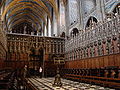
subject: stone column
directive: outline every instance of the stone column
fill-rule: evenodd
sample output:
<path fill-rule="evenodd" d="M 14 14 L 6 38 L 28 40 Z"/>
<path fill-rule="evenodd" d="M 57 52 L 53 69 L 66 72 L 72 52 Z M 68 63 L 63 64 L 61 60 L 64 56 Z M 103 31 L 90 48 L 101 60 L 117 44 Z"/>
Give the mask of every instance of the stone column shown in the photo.
<path fill-rule="evenodd" d="M 83 29 L 84 28 L 83 15 L 83 8 L 82 10 L 83 6 L 82 8 L 83 3 L 82 5 L 82 0 L 78 0 L 77 2 L 78 2 L 79 13 L 78 17 L 79 16 L 80 29 Z"/>
<path fill-rule="evenodd" d="M 48 20 L 48 36 L 51 36 L 51 30 L 52 32 L 51 26 L 51 22 L 49 18 Z"/>
<path fill-rule="evenodd" d="M 44 36 L 45 32 L 45 26 L 43 22 L 42 27 L 42 36 Z"/>
<path fill-rule="evenodd" d="M 102 21 L 103 21 L 103 17 L 102 6 L 101 5 L 102 1 L 100 0 L 96 0 L 97 5 L 96 8 L 97 6 L 96 10 L 97 8 L 97 13 L 99 16 L 99 20 Z"/>
<path fill-rule="evenodd" d="M 65 7 L 65 15 L 66 27 L 66 36 L 69 36 L 69 0 L 66 2 L 68 2 Z"/>
<path fill-rule="evenodd" d="M 51 36 L 53 36 L 54 32 L 54 21 L 53 23 L 54 19 L 54 15 L 53 14 L 53 19 L 51 25 Z"/>
<path fill-rule="evenodd" d="M 104 19 L 105 17 L 106 19 L 105 10 L 105 1 L 103 0 L 101 0 L 101 4 L 102 16 L 103 21 Z"/>
<path fill-rule="evenodd" d="M 47 26 L 45 26 L 44 31 L 44 36 L 47 36 Z"/>
<path fill-rule="evenodd" d="M 53 20 L 53 35 L 51 36 L 56 36 L 58 31 L 57 24 L 58 26 L 58 22 L 56 16 L 55 17 L 55 13 L 54 11 Z"/>
<path fill-rule="evenodd" d="M 46 31 L 47 29 L 46 34 L 46 36 L 49 36 L 48 32 L 49 34 L 49 18 L 47 16 L 47 26 Z"/>

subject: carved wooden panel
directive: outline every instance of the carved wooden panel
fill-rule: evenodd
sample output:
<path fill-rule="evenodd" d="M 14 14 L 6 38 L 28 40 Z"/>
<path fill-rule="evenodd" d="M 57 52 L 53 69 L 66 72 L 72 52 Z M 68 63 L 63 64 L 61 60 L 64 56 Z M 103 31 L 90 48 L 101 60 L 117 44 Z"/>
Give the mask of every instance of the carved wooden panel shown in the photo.
<path fill-rule="evenodd" d="M 24 67 L 25 63 L 26 64 L 31 68 L 35 68 L 33 67 L 38 66 L 39 68 L 39 65 L 43 64 L 43 60 L 46 61 L 53 61 L 54 56 L 58 55 L 62 55 L 60 56 L 64 57 L 64 52 L 61 53 L 62 50 L 63 52 L 64 44 L 64 39 L 62 38 L 51 37 L 47 37 L 31 36 L 15 34 L 7 34 L 7 38 L 8 38 L 7 42 L 9 43 L 8 54 L 9 56 L 11 53 L 11 57 L 10 55 L 8 59 L 7 57 L 7 62 L 10 63 L 13 68 L 17 67 L 20 68 Z"/>
<path fill-rule="evenodd" d="M 114 54 L 116 55 L 111 55 L 98 57 L 94 58 L 84 59 L 80 60 L 66 61 L 65 66 L 65 68 L 98 68 L 112 66 L 120 66 L 120 54 Z"/>

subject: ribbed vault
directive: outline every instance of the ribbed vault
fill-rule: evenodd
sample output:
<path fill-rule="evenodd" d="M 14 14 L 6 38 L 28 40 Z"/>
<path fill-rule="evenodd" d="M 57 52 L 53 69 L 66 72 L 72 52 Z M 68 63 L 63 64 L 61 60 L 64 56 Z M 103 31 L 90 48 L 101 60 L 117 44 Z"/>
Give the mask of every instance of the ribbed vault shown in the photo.
<path fill-rule="evenodd" d="M 45 29 L 43 28 L 48 26 L 47 20 L 48 18 L 51 22 L 52 24 L 53 14 L 54 12 L 56 16 L 56 19 L 58 19 L 59 13 L 58 8 L 58 4 L 57 6 L 56 0 L 2 0 L 5 1 L 1 3 L 4 3 L 5 7 L 5 9 L 3 13 L 2 14 L 2 20 L 7 22 L 6 23 L 8 28 L 8 30 L 12 30 L 13 28 L 14 27 L 24 22 L 29 24 L 32 25 L 32 28 L 39 31 L 40 28 Z"/>

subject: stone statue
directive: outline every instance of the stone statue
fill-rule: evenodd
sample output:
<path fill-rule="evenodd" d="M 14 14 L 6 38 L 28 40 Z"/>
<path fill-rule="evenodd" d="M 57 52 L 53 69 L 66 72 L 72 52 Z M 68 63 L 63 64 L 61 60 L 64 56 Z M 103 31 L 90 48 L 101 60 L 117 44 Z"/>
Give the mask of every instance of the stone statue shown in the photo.
<path fill-rule="evenodd" d="M 26 32 L 27 26 L 25 24 L 24 29 L 24 34 L 26 34 Z"/>

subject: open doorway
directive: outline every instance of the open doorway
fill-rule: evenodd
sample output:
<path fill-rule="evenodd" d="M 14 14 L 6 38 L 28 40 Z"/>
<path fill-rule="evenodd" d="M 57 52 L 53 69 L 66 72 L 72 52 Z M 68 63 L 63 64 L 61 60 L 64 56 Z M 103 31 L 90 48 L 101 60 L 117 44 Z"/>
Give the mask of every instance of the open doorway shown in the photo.
<path fill-rule="evenodd" d="M 44 66 L 43 64 L 45 63 L 43 63 L 44 59 L 43 61 L 44 57 L 44 49 L 42 48 L 38 49 L 33 49 L 35 50 L 31 49 L 32 50 L 30 56 L 30 63 L 29 61 L 30 65 L 29 63 L 29 69 L 30 71 L 29 72 L 30 76 L 40 76 L 40 71 L 39 73 L 40 66 L 43 70 Z M 33 53 L 33 51 L 34 51 L 34 52 Z"/>
<path fill-rule="evenodd" d="M 43 67 L 43 63 L 44 55 L 44 51 L 42 47 L 41 49 L 40 47 L 38 56 L 39 60 L 39 67 Z"/>

